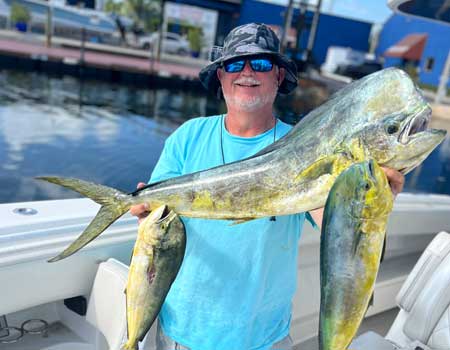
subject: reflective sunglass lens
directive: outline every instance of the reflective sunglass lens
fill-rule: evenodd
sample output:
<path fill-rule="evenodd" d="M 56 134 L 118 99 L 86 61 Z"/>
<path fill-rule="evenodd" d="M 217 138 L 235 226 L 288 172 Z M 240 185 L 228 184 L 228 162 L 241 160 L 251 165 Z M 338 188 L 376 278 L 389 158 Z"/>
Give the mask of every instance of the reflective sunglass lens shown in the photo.
<path fill-rule="evenodd" d="M 229 63 L 225 63 L 224 67 L 226 72 L 231 73 L 239 72 L 242 71 L 245 65 L 245 60 L 239 60 L 241 61 L 237 61 Z"/>
<path fill-rule="evenodd" d="M 263 59 L 254 59 L 250 60 L 250 64 L 253 70 L 257 72 L 267 72 L 272 70 L 273 66 L 272 62 L 268 59 Z"/>
<path fill-rule="evenodd" d="M 273 64 L 271 60 L 266 58 L 254 58 L 256 59 L 251 59 L 249 60 L 251 68 L 256 72 L 267 72 L 272 70 L 273 66 Z M 244 68 L 246 61 L 247 60 L 241 60 L 232 62 L 226 63 L 224 63 L 224 68 L 226 72 L 230 73 L 234 73 L 241 72 Z"/>

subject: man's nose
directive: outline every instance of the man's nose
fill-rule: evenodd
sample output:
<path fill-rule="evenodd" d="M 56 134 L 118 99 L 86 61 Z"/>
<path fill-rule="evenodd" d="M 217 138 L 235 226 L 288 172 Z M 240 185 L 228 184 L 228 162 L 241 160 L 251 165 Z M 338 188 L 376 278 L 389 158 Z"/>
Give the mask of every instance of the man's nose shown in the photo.
<path fill-rule="evenodd" d="M 254 74 L 254 73 L 253 69 L 252 69 L 249 61 L 247 60 L 246 59 L 244 67 L 242 71 L 242 74 L 250 74 L 250 75 Z"/>

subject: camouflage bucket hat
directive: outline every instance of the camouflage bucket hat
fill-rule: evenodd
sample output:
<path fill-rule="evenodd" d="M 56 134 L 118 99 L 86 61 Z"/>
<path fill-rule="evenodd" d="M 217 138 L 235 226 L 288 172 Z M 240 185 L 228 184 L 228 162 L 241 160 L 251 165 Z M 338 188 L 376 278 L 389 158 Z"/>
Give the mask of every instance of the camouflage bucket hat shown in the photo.
<path fill-rule="evenodd" d="M 205 88 L 216 93 L 220 87 L 220 83 L 217 77 L 217 69 L 221 67 L 223 62 L 235 58 L 263 54 L 271 56 L 279 67 L 284 67 L 286 72 L 285 78 L 279 88 L 278 93 L 287 94 L 294 90 L 297 85 L 297 69 L 295 63 L 285 56 L 280 53 L 280 42 L 274 31 L 264 24 L 254 23 L 250 23 L 234 28 L 225 38 L 223 47 L 215 47 L 211 58 L 212 62 L 200 71 L 199 76 L 200 80 Z"/>

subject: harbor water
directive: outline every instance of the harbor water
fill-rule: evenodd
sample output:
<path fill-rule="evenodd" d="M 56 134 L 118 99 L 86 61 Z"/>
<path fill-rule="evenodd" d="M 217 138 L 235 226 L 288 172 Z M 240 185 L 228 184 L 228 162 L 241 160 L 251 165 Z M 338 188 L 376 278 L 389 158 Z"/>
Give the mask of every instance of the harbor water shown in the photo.
<path fill-rule="evenodd" d="M 147 181 L 159 157 L 166 138 L 184 121 L 192 117 L 219 114 L 225 111 L 223 102 L 202 92 L 171 89 L 145 89 L 107 83 L 81 81 L 71 77 L 57 78 L 35 73 L 1 71 L 0 79 L 0 203 L 16 202 L 80 197 L 76 193 L 33 179 L 37 176 L 50 175 L 75 177 L 117 188 L 127 192 L 133 191 L 139 181 Z M 423 164 L 407 176 L 405 191 L 450 194 L 450 142 L 448 136 L 443 144 L 431 154 Z M 284 100 L 277 103 L 278 116 L 286 120 L 292 120 L 292 105 Z"/>

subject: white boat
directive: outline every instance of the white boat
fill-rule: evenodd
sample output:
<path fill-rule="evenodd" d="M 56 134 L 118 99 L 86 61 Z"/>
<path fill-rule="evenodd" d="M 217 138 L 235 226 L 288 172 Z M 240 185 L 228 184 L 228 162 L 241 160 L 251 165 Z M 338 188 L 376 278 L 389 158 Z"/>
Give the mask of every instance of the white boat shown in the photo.
<path fill-rule="evenodd" d="M 137 231 L 136 219 L 128 215 L 119 220 L 100 236 L 73 256 L 55 263 L 47 263 L 47 259 L 56 255 L 79 235 L 98 210 L 98 205 L 87 199 L 70 199 L 66 200 L 0 204 L 0 215 L 2 222 L 0 233 L 0 315 L 6 315 L 7 326 L 20 328 L 27 320 L 43 319 L 48 325 L 47 333 L 35 334 L 24 332 L 22 338 L 8 344 L 0 343 L 0 349 L 16 350 L 47 349 L 57 350 L 84 349 L 117 349 L 125 334 L 124 289 L 127 267 Z M 395 297 L 422 252 L 437 233 L 443 230 L 450 231 L 450 196 L 411 194 L 400 194 L 396 201 L 388 226 L 386 254 L 376 284 L 374 304 L 369 310 L 367 316 L 383 313 L 396 307 Z M 297 293 L 294 300 L 291 334 L 296 344 L 305 344 L 317 335 L 320 297 L 319 280 L 319 233 L 306 225 L 300 244 Z M 92 293 L 94 281 L 100 263 L 110 258 L 117 259 L 102 269 L 117 270 L 113 277 L 107 276 L 109 272 L 97 275 L 100 280 Z M 64 305 L 64 299 L 85 296 L 86 304 L 80 299 L 71 300 L 75 307 L 87 309 L 87 316 L 79 315 Z M 31 321 L 24 327 L 38 330 L 45 325 L 40 321 Z M 13 339 L 21 333 L 11 328 L 9 337 L 0 339 Z M 151 335 L 145 349 L 153 349 Z"/>
<path fill-rule="evenodd" d="M 124 288 L 126 280 L 127 268 L 137 231 L 136 219 L 128 215 L 120 219 L 101 235 L 73 256 L 55 263 L 45 261 L 60 252 L 79 235 L 98 210 L 98 205 L 87 199 L 71 199 L 50 201 L 0 204 L 0 316 L 0 343 L 0 349 L 11 350 L 118 350 L 126 335 L 125 304 Z M 358 338 L 365 345 L 359 349 L 356 343 L 353 350 L 414 349 L 450 350 L 450 338 L 450 235 L 440 231 L 450 231 L 450 196 L 440 195 L 403 193 L 398 196 L 388 223 L 386 252 L 376 283 L 373 306 L 369 308 L 366 318 L 378 317 L 384 330 L 390 329 L 385 342 L 384 334 L 367 333 Z M 319 279 L 319 234 L 307 225 L 300 240 L 297 291 L 293 304 L 291 336 L 300 350 L 316 349 L 320 298 Z M 147 349 L 154 349 L 154 328 L 141 347 Z M 392 315 L 396 316 L 399 305 L 400 311 L 391 328 Z M 391 0 L 397 7 L 402 0 Z M 377 325 L 369 322 L 367 330 Z"/>

